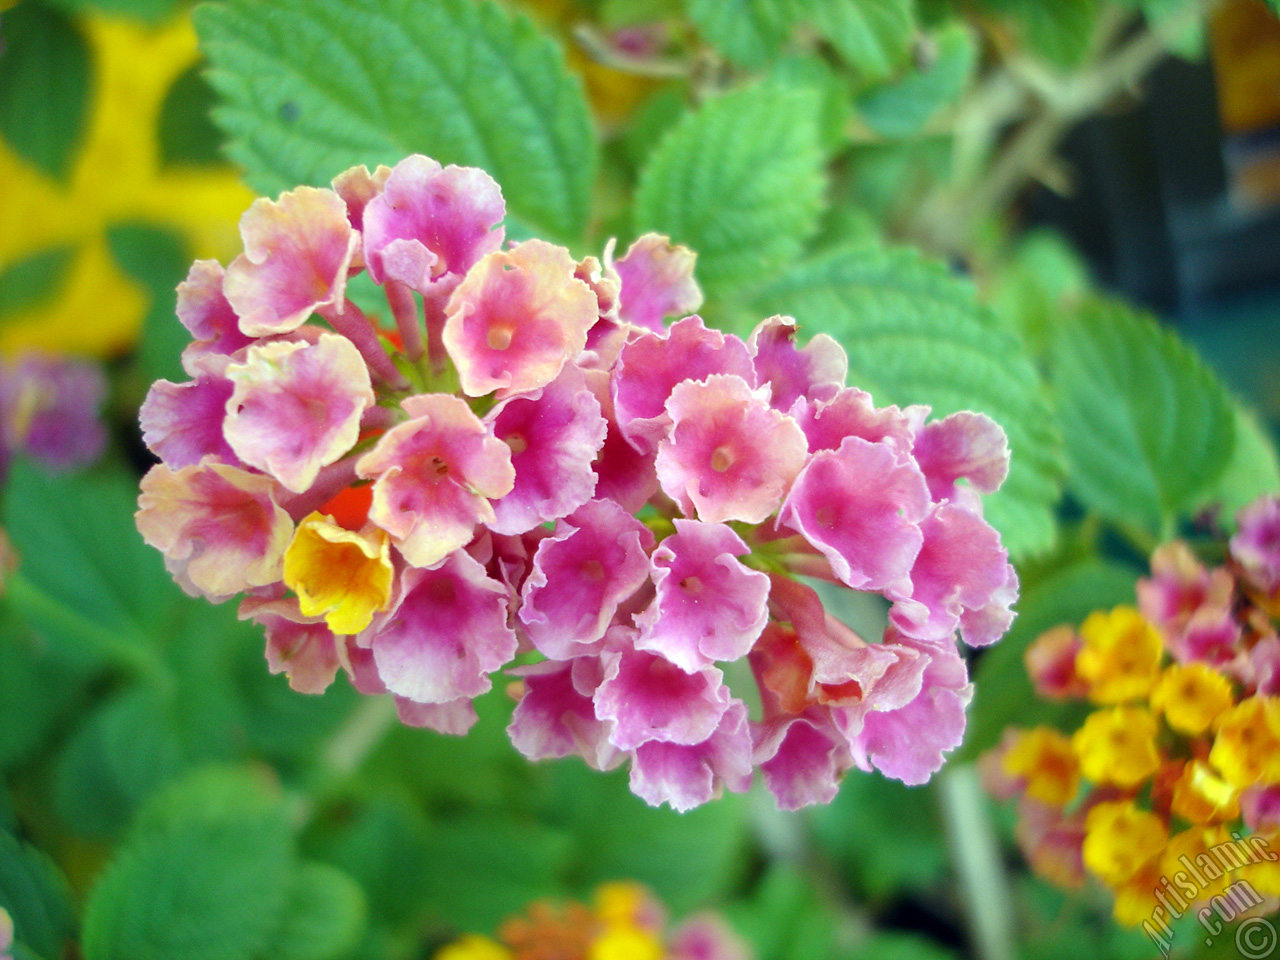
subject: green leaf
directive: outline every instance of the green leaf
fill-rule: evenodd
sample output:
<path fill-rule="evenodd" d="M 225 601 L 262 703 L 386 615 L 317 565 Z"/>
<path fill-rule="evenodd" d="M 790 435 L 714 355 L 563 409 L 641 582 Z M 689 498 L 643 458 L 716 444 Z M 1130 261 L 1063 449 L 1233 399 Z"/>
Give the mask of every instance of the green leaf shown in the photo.
<path fill-rule="evenodd" d="M 1078 309 L 1092 289 L 1086 266 L 1078 254 L 1060 234 L 1046 230 L 1033 230 L 1020 239 L 1010 258 L 1001 265 L 990 293 L 992 307 L 1001 320 L 1020 333 L 1037 359 L 1043 358 L 1048 351 L 1053 332 L 1063 316 Z"/>
<path fill-rule="evenodd" d="M 725 914 L 734 927 L 755 946 L 756 956 L 779 960 L 837 960 L 835 920 L 809 876 L 783 862 L 770 867 L 749 901 L 732 904 Z"/>
<path fill-rule="evenodd" d="M 828 806 L 814 810 L 813 828 L 822 849 L 837 860 L 861 896 L 880 903 L 913 891 L 926 891 L 946 881 L 947 862 L 941 822 L 932 790 L 907 786 L 876 774 L 869 775 L 853 772 L 842 781 L 839 794 Z"/>
<path fill-rule="evenodd" d="M 64 14 L 39 2 L 28 2 L 5 12 L 3 22 L 3 46 L 0 50 L 0 134 L 18 154 L 56 179 L 65 180 L 70 172 L 76 148 L 82 136 L 88 107 L 90 58 L 86 42 L 74 23 Z"/>
<path fill-rule="evenodd" d="M 1007 16 L 1014 30 L 1028 51 L 1057 67 L 1068 68 L 1078 66 L 1090 51 L 1094 31 L 1099 14 L 1100 0 L 1055 0 L 1049 4 L 1038 0 L 982 0 L 981 5 L 993 13 Z"/>
<path fill-rule="evenodd" d="M 1010 474 L 1001 490 L 986 499 L 986 513 L 1014 557 L 1046 550 L 1055 540 L 1055 508 L 1059 495 L 1058 437 L 1040 384 L 1021 342 L 979 305 L 969 284 L 912 251 L 863 247 L 835 252 L 798 266 L 764 292 L 757 304 L 759 317 L 778 312 L 793 316 L 811 333 L 827 332 L 841 342 L 849 354 L 849 382 L 871 392 L 878 405 L 930 403 L 935 418 L 966 409 L 987 413 L 1008 433 L 1012 456 Z"/>
<path fill-rule="evenodd" d="M 191 340 L 191 335 L 176 317 L 176 287 L 185 277 L 190 261 L 184 242 L 178 234 L 145 224 L 128 223 L 111 226 L 107 232 L 109 249 L 122 270 L 140 282 L 150 292 L 150 305 L 144 318 L 138 348 L 138 365 L 143 380 L 148 384 L 162 378 L 177 383 L 189 379 L 181 366 L 180 353 Z"/>
<path fill-rule="evenodd" d="M 689 16 L 705 38 L 731 59 L 746 67 L 762 67 L 777 57 L 799 26 L 814 32 L 831 43 L 860 78 L 874 80 L 889 75 L 906 56 L 911 40 L 913 25 L 909 0 L 687 0 Z"/>
<path fill-rule="evenodd" d="M 43 642 L 8 608 L 0 608 L 0 662 L 5 666 L 0 672 L 0 737 L 0 771 L 7 771 L 31 757 L 51 738 L 59 722 L 71 707 L 80 705 L 88 670 L 60 655 L 61 651 Z"/>
<path fill-rule="evenodd" d="M 689 18 L 705 38 L 730 58 L 745 66 L 761 66 L 775 57 L 789 37 L 796 21 L 791 0 L 687 0 Z"/>
<path fill-rule="evenodd" d="M 61 290 L 75 252 L 73 246 L 59 246 L 27 257 L 5 268 L 0 274 L 0 324 L 6 316 L 36 307 L 57 295 Z"/>
<path fill-rule="evenodd" d="M 99 11 L 107 14 L 141 19 L 153 24 L 157 24 L 171 16 L 175 8 L 179 6 L 180 0 L 53 0 L 56 5 L 79 15 L 88 12 Z"/>
<path fill-rule="evenodd" d="M 1253 413 L 1239 404 L 1234 404 L 1235 442 L 1231 457 L 1210 495 L 1215 500 L 1221 500 L 1229 517 L 1260 496 L 1280 494 L 1280 463 L 1274 442 L 1266 434 Z"/>
<path fill-rule="evenodd" d="M 205 67 L 202 63 L 193 66 L 175 80 L 165 97 L 158 124 L 158 133 L 162 166 L 181 165 L 218 166 L 226 164 L 221 152 L 222 135 L 211 119 L 211 112 L 217 102 L 216 94 L 203 75 Z"/>
<path fill-rule="evenodd" d="M 635 205 L 636 232 L 655 230 L 691 247 L 698 255 L 696 274 L 709 298 L 741 291 L 774 275 L 796 255 L 816 226 L 823 200 L 822 158 L 818 145 L 819 98 L 810 91 L 783 90 L 767 83 L 723 95 L 684 118 L 660 143 L 641 172 Z"/>
<path fill-rule="evenodd" d="M 70 892 L 65 879 L 53 862 L 42 852 L 21 842 L 6 832 L 0 832 L 0 906 L 8 911 L 13 921 L 16 941 L 43 957 L 63 957 L 65 942 L 72 933 L 74 922 Z"/>
<path fill-rule="evenodd" d="M 913 37 L 914 25 L 910 0 L 804 0 L 804 5 L 810 12 L 815 27 L 836 49 L 863 81 L 874 81 L 890 75 L 907 57 Z"/>
<path fill-rule="evenodd" d="M 1234 450 L 1234 416 L 1228 395 L 1208 368 L 1188 346 L 1152 320 L 1119 303 L 1098 300 L 1058 325 L 1052 346 L 1051 379 L 1065 441 L 1070 489 L 1086 506 L 1119 523 L 1139 525 L 1158 537 L 1168 535 L 1175 520 L 1209 499 Z"/>
<path fill-rule="evenodd" d="M 853 110 L 848 81 L 825 62 L 817 57 L 796 55 L 781 58 L 773 67 L 769 75 L 771 81 L 785 88 L 814 91 L 820 98 L 819 131 L 822 150 L 827 153 L 835 153 L 847 142 Z"/>
<path fill-rule="evenodd" d="M 226 102 L 214 117 L 230 136 L 229 154 L 244 167 L 254 188 L 269 195 L 304 183 L 323 184 L 352 164 L 393 164 L 412 152 L 426 153 L 441 162 L 482 166 L 499 182 L 511 212 L 546 235 L 567 240 L 578 238 L 585 227 L 598 150 L 580 81 L 567 72 L 561 51 L 522 17 L 512 17 L 487 0 L 438 0 L 426 4 L 400 0 L 282 0 L 267 5 L 253 0 L 231 0 L 197 10 L 196 22 L 212 67 L 210 81 Z"/>
<path fill-rule="evenodd" d="M 292 877 L 281 929 L 276 933 L 271 946 L 262 956 L 271 960 L 336 960 L 346 954 L 355 944 L 363 931 L 366 912 L 363 892 L 349 875 L 329 865 L 305 861 L 297 867 Z"/>
<path fill-rule="evenodd" d="M 889 138 L 904 138 L 920 132 L 937 112 L 960 97 L 972 76 L 977 59 L 977 47 L 968 26 L 952 22 L 932 37 L 936 49 L 929 63 L 912 70 L 898 80 L 871 90 L 859 99 L 859 111 L 870 127 L 881 136 Z"/>
<path fill-rule="evenodd" d="M 544 816 L 572 838 L 572 878 L 584 895 L 595 884 L 620 878 L 633 878 L 657 890 L 673 912 L 680 915 L 725 895 L 738 883 L 748 837 L 745 797 L 733 793 L 682 814 L 665 807 L 651 807 L 630 792 L 625 771 L 602 774 L 573 759 L 549 765 Z"/>
<path fill-rule="evenodd" d="M 138 826 L 90 891 L 84 918 L 83 949 L 86 960 L 254 960 L 268 948 L 283 919 L 292 864 L 290 831 L 279 805 L 224 802 L 210 805 L 197 789 L 180 786 L 157 801 L 158 810 L 145 812 Z"/>
<path fill-rule="evenodd" d="M 964 742 L 949 762 L 958 763 L 975 760 L 982 752 L 997 745 L 1006 726 L 1067 725 L 1088 707 L 1075 702 L 1053 702 L 1036 695 L 1023 662 L 1026 649 L 1041 633 L 1060 624 L 1078 626 L 1091 611 L 1134 602 L 1135 570 L 1112 563 L 1090 559 L 1056 568 L 1048 576 L 1026 586 L 1017 605 L 1017 616 L 1007 636 L 983 653 L 974 672 L 975 693 Z"/>
<path fill-rule="evenodd" d="M 22 461 L 14 463 L 5 492 L 4 524 L 22 561 L 12 599 L 34 628 L 76 646 L 88 636 L 110 645 L 113 652 L 145 645 L 153 629 L 170 617 L 176 604 L 184 599 L 165 572 L 160 554 L 144 544 L 133 523 L 138 483 L 129 471 L 106 464 L 90 475 L 49 475 Z"/>
<path fill-rule="evenodd" d="M 110 838 L 122 831 L 142 802 L 183 768 L 184 751 L 173 713 L 162 694 L 137 686 L 111 700 L 86 720 L 59 755 L 55 770 L 55 807 L 61 817 L 75 833 L 94 838 Z"/>

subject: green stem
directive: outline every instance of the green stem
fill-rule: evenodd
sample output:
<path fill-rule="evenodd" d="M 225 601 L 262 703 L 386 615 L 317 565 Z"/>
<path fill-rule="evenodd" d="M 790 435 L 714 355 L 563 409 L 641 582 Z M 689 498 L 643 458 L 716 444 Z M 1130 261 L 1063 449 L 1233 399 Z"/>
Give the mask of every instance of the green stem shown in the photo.
<path fill-rule="evenodd" d="M 47 624 L 109 662 L 128 676 L 165 688 L 173 686 L 173 677 L 161 660 L 148 650 L 141 638 L 102 627 L 49 594 L 18 571 L 11 575 L 5 583 L 5 597 L 24 618 Z"/>
<path fill-rule="evenodd" d="M 1012 960 L 1016 956 L 1013 915 L 1008 880 L 1003 868 L 997 836 L 988 812 L 987 800 L 982 791 L 976 767 L 971 764 L 951 764 L 936 778 L 944 819 L 974 948 L 974 955 L 982 960 Z"/>

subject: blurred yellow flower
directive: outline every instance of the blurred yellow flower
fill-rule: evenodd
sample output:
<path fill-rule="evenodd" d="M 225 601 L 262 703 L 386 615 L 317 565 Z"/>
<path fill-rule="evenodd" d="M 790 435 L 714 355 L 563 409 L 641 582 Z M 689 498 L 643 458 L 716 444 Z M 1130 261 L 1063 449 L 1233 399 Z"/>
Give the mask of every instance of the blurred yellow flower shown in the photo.
<path fill-rule="evenodd" d="M 1097 805 L 1090 810 L 1086 819 L 1086 834 L 1083 846 L 1083 858 L 1086 866 L 1109 885 L 1116 887 L 1125 883 L 1150 861 L 1161 854 L 1168 840 L 1168 834 L 1163 822 L 1155 813 L 1137 808 L 1131 801 L 1109 801 Z"/>
<path fill-rule="evenodd" d="M 1219 716 L 1232 706 L 1234 699 L 1230 682 L 1220 673 L 1203 663 L 1172 664 L 1162 674 L 1151 696 L 1151 704 L 1154 710 L 1163 713 L 1170 727 L 1182 733 L 1197 734 L 1206 731 Z"/>
<path fill-rule="evenodd" d="M 1159 676 L 1162 653 L 1162 641 L 1156 629 L 1134 607 L 1118 606 L 1110 611 L 1094 611 L 1086 619 L 1079 630 L 1083 645 L 1076 657 L 1076 673 L 1089 685 L 1089 698 L 1098 703 L 1110 704 L 1147 697 Z"/>
<path fill-rule="evenodd" d="M 1012 777 L 1026 780 L 1026 793 L 1033 798 L 1054 807 L 1062 807 L 1075 797 L 1080 781 L 1080 768 L 1069 737 L 1058 730 L 1044 726 L 1018 732 L 1018 738 L 1003 755 L 1002 764 L 1005 772 Z"/>
<path fill-rule="evenodd" d="M 148 292 L 119 268 L 107 247 L 107 228 L 121 223 L 146 223 L 178 232 L 188 243 L 191 257 L 226 257 L 236 250 L 236 220 L 253 198 L 230 168 L 162 166 L 157 124 L 165 98 L 173 82 L 198 60 L 195 31 L 186 17 L 155 28 L 124 18 L 87 14 L 78 21 L 84 31 L 93 63 L 87 126 L 66 183 L 61 183 L 24 159 L 0 140 L 0 181 L 5 183 L 5 201 L 0 206 L 0 270 L 48 250 L 70 246 L 75 252 L 64 287 L 49 298 L 6 317 L 0 332 L 0 353 L 30 348 L 104 355 L 125 348 L 134 340 L 149 300 Z"/>
<path fill-rule="evenodd" d="M 1226 781 L 1243 789 L 1257 783 L 1280 783 L 1280 698 L 1255 696 L 1246 699 L 1222 715 L 1209 759 Z"/>
<path fill-rule="evenodd" d="M 1208 764 L 1194 758 L 1185 765 L 1179 778 L 1174 784 L 1171 805 L 1172 812 L 1194 824 L 1205 825 L 1235 820 L 1240 814 L 1237 789 L 1218 776 Z"/>
<path fill-rule="evenodd" d="M 490 938 L 472 934 L 467 934 L 442 948 L 435 956 L 435 960 L 512 960 L 513 955 L 510 950 Z"/>
<path fill-rule="evenodd" d="M 1160 758 L 1156 748 L 1157 723 L 1150 711 L 1139 707 L 1116 707 L 1093 712 L 1087 717 L 1080 729 L 1073 734 L 1072 744 L 1085 777 L 1097 784 L 1109 783 L 1125 787 L 1134 787 L 1155 773 L 1159 766 Z"/>

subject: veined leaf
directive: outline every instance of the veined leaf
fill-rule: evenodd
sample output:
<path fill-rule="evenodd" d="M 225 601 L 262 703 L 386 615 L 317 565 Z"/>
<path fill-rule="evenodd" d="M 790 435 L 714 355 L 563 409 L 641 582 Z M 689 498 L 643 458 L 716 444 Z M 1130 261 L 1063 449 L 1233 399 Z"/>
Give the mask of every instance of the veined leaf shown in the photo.
<path fill-rule="evenodd" d="M 245 167 L 251 185 L 270 195 L 302 183 L 323 184 L 352 164 L 393 164 L 412 152 L 426 153 L 441 162 L 481 166 L 499 182 L 511 211 L 542 234 L 573 241 L 584 231 L 597 155 L 596 142 L 579 80 L 567 73 L 560 50 L 525 18 L 510 16 L 488 0 L 280 0 L 268 4 L 250 0 L 203 6 L 195 15 L 203 46 L 213 65 L 209 78 L 226 102 L 215 117 L 230 136 L 229 155 Z"/>
<path fill-rule="evenodd" d="M 977 58 L 976 44 L 968 28 L 959 24 L 950 24 L 935 34 L 936 54 L 931 63 L 912 70 L 896 81 L 871 90 L 858 102 L 861 115 L 873 129 L 882 136 L 892 138 L 906 137 L 920 132 L 937 112 L 962 94 L 972 74 Z"/>
<path fill-rule="evenodd" d="M 797 28 L 805 28 L 829 41 L 862 80 L 875 80 L 887 76 L 905 59 L 912 38 L 913 22 L 909 0 L 687 0 L 689 16 L 705 38 L 731 59 L 744 66 L 760 67 L 775 59 Z"/>
<path fill-rule="evenodd" d="M 1051 350 L 1051 379 L 1065 441 L 1070 488 L 1088 507 L 1115 521 L 1139 524 L 1155 535 L 1167 535 L 1175 519 L 1207 501 L 1232 454 L 1234 446 L 1234 414 L 1226 391 L 1195 353 L 1172 333 L 1120 303 L 1098 300 L 1058 325 Z"/>
<path fill-rule="evenodd" d="M 282 928 L 277 932 L 272 947 L 263 955 L 274 960 L 333 960 L 346 956 L 357 940 L 365 922 L 366 909 L 363 892 L 350 876 L 334 867 L 317 862 L 305 862 L 298 865 L 292 878 Z"/>
<path fill-rule="evenodd" d="M 656 230 L 692 247 L 698 254 L 696 276 L 710 298 L 767 281 L 798 253 L 803 242 L 815 229 L 822 203 L 823 181 L 818 129 L 819 97 L 813 91 L 784 89 L 772 84 L 762 84 L 720 96 L 686 117 L 660 142 L 641 172 L 635 207 L 636 231 Z"/>
<path fill-rule="evenodd" d="M 1274 443 L 1267 435 L 1252 412 L 1236 403 L 1234 412 L 1235 428 L 1235 443 L 1232 455 L 1212 493 L 1212 498 L 1221 499 L 1229 518 L 1259 496 L 1280 494 L 1280 463 Z"/>
<path fill-rule="evenodd" d="M 82 948 L 86 960 L 254 960 L 268 948 L 283 919 L 293 861 L 291 835 L 283 810 L 279 805 L 211 804 L 194 797 L 189 816 L 172 804 L 186 792 L 180 785 L 156 801 L 157 813 L 144 813 L 143 820 L 92 889 L 86 907 Z"/>
<path fill-rule="evenodd" d="M 65 943 L 72 933 L 74 922 L 70 891 L 65 879 L 52 861 L 42 852 L 21 842 L 7 832 L 0 831 L 0 904 L 11 916 L 18 945 L 29 949 L 44 957 L 59 957 L 63 955 Z"/>
<path fill-rule="evenodd" d="M 912 251 L 861 247 L 838 251 L 797 267 L 765 291 L 758 303 L 758 316 L 780 313 L 795 317 L 809 333 L 828 332 L 843 344 L 850 358 L 849 382 L 869 391 L 879 405 L 930 403 L 935 417 L 966 409 L 986 413 L 1002 425 L 1009 437 L 1012 459 L 1009 476 L 1001 490 L 986 499 L 986 513 L 1015 557 L 1048 549 L 1055 537 L 1054 507 L 1060 494 L 1059 439 L 1038 379 L 1022 343 L 979 305 L 969 284 Z"/>

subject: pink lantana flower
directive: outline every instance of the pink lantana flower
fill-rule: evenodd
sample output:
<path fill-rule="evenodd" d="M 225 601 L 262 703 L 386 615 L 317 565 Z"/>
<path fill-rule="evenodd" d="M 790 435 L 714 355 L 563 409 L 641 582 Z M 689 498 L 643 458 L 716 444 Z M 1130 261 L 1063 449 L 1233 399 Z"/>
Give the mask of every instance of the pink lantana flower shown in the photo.
<path fill-rule="evenodd" d="M 672 424 L 669 434 L 657 445 L 656 470 L 664 491 L 687 513 L 712 524 L 734 520 L 759 524 L 776 511 L 806 461 L 807 446 L 804 434 L 794 420 L 768 406 L 767 392 L 756 392 L 740 377 L 733 375 L 712 375 L 704 381 L 685 381 L 675 386 L 665 405 Z"/>
<path fill-rule="evenodd" d="M 374 618 L 374 623 L 360 638 L 361 644 L 371 647 L 380 677 L 391 692 L 417 703 L 441 704 L 478 696 L 492 687 L 488 674 L 506 664 L 515 654 L 518 640 L 507 624 L 505 587 L 490 578 L 481 564 L 459 549 L 433 567 L 409 569 L 400 579 L 399 593 L 389 611 Z"/>
<path fill-rule="evenodd" d="M 697 310 L 703 301 L 702 293 L 693 275 L 697 255 L 687 247 L 671 244 L 669 238 L 653 233 L 647 233 L 631 244 L 624 256 L 612 263 L 620 282 L 619 317 L 622 321 L 653 331 L 661 332 L 663 318 L 671 316 L 685 316 Z"/>
<path fill-rule="evenodd" d="M 275 480 L 225 464 L 209 460 L 175 470 L 162 463 L 153 467 L 143 478 L 136 521 L 144 540 L 164 554 L 167 569 L 187 591 L 219 602 L 237 593 L 278 582 L 282 576 L 283 556 L 293 534 L 293 521 L 277 501 L 283 490 Z"/>
<path fill-rule="evenodd" d="M 482 256 L 501 248 L 504 232 L 500 225 L 506 210 L 499 186 L 487 173 L 474 167 L 443 166 L 429 158 L 416 154 L 403 160 L 381 177 L 380 185 L 374 177 L 356 179 L 350 171 L 344 177 L 341 191 L 363 231 L 363 257 L 372 278 L 379 283 L 393 280 L 425 295 L 431 293 L 434 285 L 446 284 L 450 290 Z"/>
<path fill-rule="evenodd" d="M 491 501 L 510 493 L 516 480 L 509 447 L 490 432 L 460 398 L 443 395 L 423 395 L 406 399 L 401 405 L 411 419 L 388 430 L 373 449 L 355 464 L 358 476 L 375 479 L 369 519 L 392 535 L 401 553 L 414 566 L 429 567 L 472 540 L 477 524 L 496 520 Z"/>
<path fill-rule="evenodd" d="M 314 344 L 301 341 L 284 341 L 249 347 L 242 362 L 227 365 L 226 376 L 235 387 L 226 404 L 225 438 L 240 460 L 275 477 L 288 489 L 298 494 L 310 488 L 321 468 L 336 461 L 356 444 L 362 415 L 376 401 L 369 372 L 358 350 L 343 336 L 325 333 Z"/>
<path fill-rule="evenodd" d="M 252 337 L 292 332 L 313 314 L 331 309 L 342 311 L 349 269 L 359 244 L 359 235 L 351 226 L 344 201 L 333 191 L 307 186 L 283 194 L 276 202 L 259 197 L 241 219 L 240 229 L 246 250 L 228 266 L 223 284 L 224 297 L 239 317 L 240 331 Z"/>
<path fill-rule="evenodd" d="M 514 393 L 536 389 L 553 381 L 567 362 L 585 347 L 587 332 L 598 318 L 598 303 L 588 285 L 575 277 L 576 263 L 563 248 L 533 239 L 508 250 L 490 253 L 473 268 L 455 290 L 447 305 L 442 341 L 457 369 L 464 394 L 477 397 L 498 390 Z"/>
<path fill-rule="evenodd" d="M 652 577 L 657 591 L 653 602 L 634 619 L 641 632 L 636 640 L 636 648 L 656 652 L 690 673 L 717 660 L 738 660 L 749 652 L 768 620 L 769 577 L 764 573 L 748 569 L 736 558 L 750 552 L 746 543 L 727 526 L 676 518 L 676 534 L 667 537 L 652 553 Z"/>

